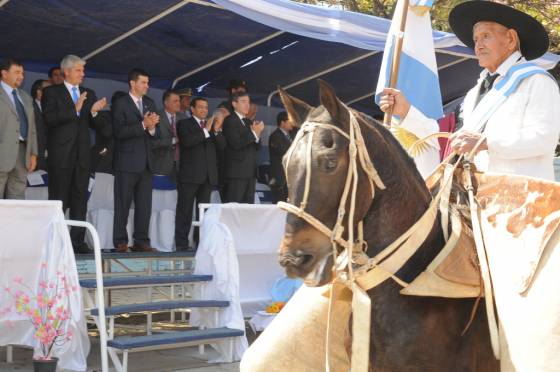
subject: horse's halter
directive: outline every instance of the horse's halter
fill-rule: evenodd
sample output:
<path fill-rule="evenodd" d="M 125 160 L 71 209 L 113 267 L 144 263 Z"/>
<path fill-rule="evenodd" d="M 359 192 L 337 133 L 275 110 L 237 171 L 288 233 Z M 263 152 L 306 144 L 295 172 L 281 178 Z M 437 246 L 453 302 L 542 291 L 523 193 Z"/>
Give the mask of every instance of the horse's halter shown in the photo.
<path fill-rule="evenodd" d="M 363 221 L 358 221 L 358 240 L 354 242 L 354 217 L 358 179 L 358 160 L 363 171 L 367 174 L 370 186 L 371 198 L 373 202 L 375 191 L 375 186 L 386 189 L 371 160 L 364 141 L 359 124 L 354 114 L 345 106 L 350 117 L 349 126 L 349 134 L 335 125 L 315 122 L 304 122 L 286 156 L 285 168 L 286 178 L 288 182 L 288 166 L 297 144 L 308 134 L 306 153 L 306 173 L 303 198 L 299 206 L 286 202 L 278 202 L 279 207 L 301 218 L 329 238 L 332 244 L 334 262 L 337 263 L 337 244 L 345 249 L 345 255 L 351 280 L 353 276 L 352 263 L 352 252 L 362 253 L 366 245 L 363 236 Z M 345 184 L 338 208 L 336 223 L 332 229 L 327 226 L 305 210 L 307 205 L 310 190 L 312 163 L 312 147 L 314 130 L 319 127 L 333 129 L 349 140 L 349 164 Z M 343 240 L 342 235 L 344 231 L 343 221 L 346 214 L 346 206 L 349 193 L 350 193 L 350 201 L 348 221 L 348 240 Z M 344 268 L 343 262 L 339 270 Z"/>

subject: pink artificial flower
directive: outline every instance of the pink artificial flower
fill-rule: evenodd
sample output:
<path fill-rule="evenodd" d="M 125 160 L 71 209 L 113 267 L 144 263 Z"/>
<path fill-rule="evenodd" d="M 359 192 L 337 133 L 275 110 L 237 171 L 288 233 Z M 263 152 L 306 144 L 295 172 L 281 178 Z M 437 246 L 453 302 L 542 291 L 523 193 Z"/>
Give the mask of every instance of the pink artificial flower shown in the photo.
<path fill-rule="evenodd" d="M 15 282 L 19 284 L 21 284 L 23 282 L 23 278 L 18 276 L 18 277 L 15 278 L 14 281 Z"/>
<path fill-rule="evenodd" d="M 5 292 L 10 293 L 11 293 L 11 290 L 7 285 L 4 289 Z"/>
<path fill-rule="evenodd" d="M 69 329 L 66 333 L 68 341 L 70 338 L 72 338 L 73 334 L 72 330 Z"/>
<path fill-rule="evenodd" d="M 55 284 L 51 282 L 49 285 L 50 290 L 51 289 L 54 289 L 55 288 Z"/>
<path fill-rule="evenodd" d="M 46 269 L 48 265 L 47 262 L 42 262 L 41 264 L 41 268 L 44 269 Z"/>
<path fill-rule="evenodd" d="M 42 280 L 42 281 L 39 282 L 39 287 L 43 289 L 47 289 L 48 287 L 48 286 L 47 282 Z"/>

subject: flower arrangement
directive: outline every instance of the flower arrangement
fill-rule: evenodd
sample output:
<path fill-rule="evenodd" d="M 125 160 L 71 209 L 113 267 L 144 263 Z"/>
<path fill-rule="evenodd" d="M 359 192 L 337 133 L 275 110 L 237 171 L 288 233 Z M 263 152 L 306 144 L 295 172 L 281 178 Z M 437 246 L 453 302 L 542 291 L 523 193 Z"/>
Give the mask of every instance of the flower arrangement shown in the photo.
<path fill-rule="evenodd" d="M 266 312 L 269 313 L 279 313 L 285 305 L 285 302 L 277 301 L 278 302 L 274 302 L 266 308 Z"/>
<path fill-rule="evenodd" d="M 67 327 L 71 316 L 67 303 L 63 300 L 78 289 L 62 271 L 57 271 L 57 276 L 53 281 L 41 280 L 36 291 L 24 284 L 22 277 L 16 277 L 14 289 L 6 286 L 4 290 L 14 298 L 14 306 L 6 307 L 2 312 L 7 313 L 14 312 L 27 318 L 32 324 L 35 331 L 33 337 L 40 344 L 41 355 L 33 357 L 39 360 L 51 360 L 54 345 L 60 346 L 73 337 L 72 331 Z M 47 263 L 41 263 L 42 273 L 47 267 Z"/>

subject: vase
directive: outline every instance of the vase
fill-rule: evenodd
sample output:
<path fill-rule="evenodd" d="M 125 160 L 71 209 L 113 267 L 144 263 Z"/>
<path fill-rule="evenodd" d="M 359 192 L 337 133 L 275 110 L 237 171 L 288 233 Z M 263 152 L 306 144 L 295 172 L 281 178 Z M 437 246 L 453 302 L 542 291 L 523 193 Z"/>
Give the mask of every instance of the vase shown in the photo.
<path fill-rule="evenodd" d="M 57 366 L 58 358 L 53 358 L 49 360 L 45 359 L 46 360 L 40 359 L 35 359 L 33 360 L 34 372 L 55 372 Z"/>

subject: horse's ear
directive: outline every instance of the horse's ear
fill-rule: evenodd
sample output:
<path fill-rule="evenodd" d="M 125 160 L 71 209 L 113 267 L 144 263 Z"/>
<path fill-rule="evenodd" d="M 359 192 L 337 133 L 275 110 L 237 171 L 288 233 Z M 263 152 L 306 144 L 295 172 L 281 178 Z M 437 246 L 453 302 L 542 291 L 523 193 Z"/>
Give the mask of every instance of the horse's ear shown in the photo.
<path fill-rule="evenodd" d="M 294 97 L 289 95 L 286 91 L 279 87 L 278 88 L 279 94 L 282 102 L 291 120 L 296 127 L 300 127 L 305 120 L 308 114 L 313 108 L 313 107 L 302 101 Z"/>
<path fill-rule="evenodd" d="M 329 84 L 323 80 L 318 79 L 320 98 L 321 103 L 329 113 L 335 122 L 340 124 L 344 123 L 348 115 L 348 110 L 344 105 L 337 97 L 334 88 Z"/>

